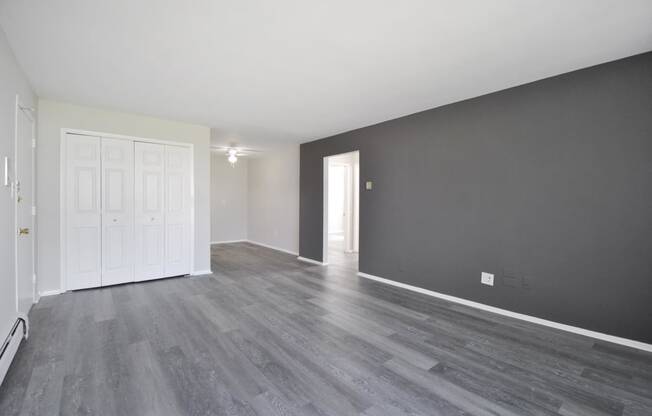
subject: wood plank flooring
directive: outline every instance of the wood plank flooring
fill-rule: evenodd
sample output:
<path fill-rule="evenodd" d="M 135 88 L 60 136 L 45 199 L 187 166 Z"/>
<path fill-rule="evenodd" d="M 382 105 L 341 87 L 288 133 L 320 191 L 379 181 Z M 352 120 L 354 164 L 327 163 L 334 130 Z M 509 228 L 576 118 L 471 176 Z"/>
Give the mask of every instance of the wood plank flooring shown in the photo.
<path fill-rule="evenodd" d="M 291 256 L 245 243 L 213 246 L 213 275 L 116 286 L 43 298 L 31 311 L 32 334 L 19 351 L 0 392 L 0 415 L 363 415 L 368 416 L 391 415 L 597 415 L 652 416 L 652 354 L 645 353 L 486 313 L 357 277 L 353 269 L 331 265 L 325 268 L 299 262 Z"/>
<path fill-rule="evenodd" d="M 329 235 L 328 248 L 328 263 L 336 265 L 342 268 L 347 268 L 357 272 L 358 268 L 358 253 L 349 253 L 345 252 L 345 244 L 343 235 L 341 239 L 337 238 L 332 238 Z"/>

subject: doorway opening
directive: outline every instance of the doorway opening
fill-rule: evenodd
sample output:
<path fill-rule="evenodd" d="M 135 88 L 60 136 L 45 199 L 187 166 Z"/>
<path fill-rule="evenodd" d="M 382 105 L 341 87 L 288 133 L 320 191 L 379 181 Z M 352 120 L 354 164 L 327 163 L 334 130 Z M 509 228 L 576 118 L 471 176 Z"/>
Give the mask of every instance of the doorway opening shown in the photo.
<path fill-rule="evenodd" d="M 324 223 L 323 262 L 358 271 L 359 236 L 359 174 L 360 170 L 359 151 L 354 151 L 324 158 Z"/>

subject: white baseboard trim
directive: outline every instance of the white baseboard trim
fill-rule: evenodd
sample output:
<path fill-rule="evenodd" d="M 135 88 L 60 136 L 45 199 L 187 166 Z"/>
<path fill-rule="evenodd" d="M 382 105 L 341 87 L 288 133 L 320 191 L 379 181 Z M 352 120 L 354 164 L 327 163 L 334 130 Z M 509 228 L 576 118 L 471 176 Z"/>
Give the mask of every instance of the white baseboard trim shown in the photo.
<path fill-rule="evenodd" d="M 249 243 L 263 247 L 271 249 L 282 252 L 296 256 L 298 256 L 298 253 L 278 247 L 259 242 L 251 240 L 242 240 Z"/>
<path fill-rule="evenodd" d="M 60 294 L 64 292 L 63 290 L 50 290 L 48 291 L 42 291 L 38 293 L 39 297 L 39 301 L 41 297 L 51 296 Z"/>
<path fill-rule="evenodd" d="M 298 255 L 297 259 L 304 262 L 318 265 L 322 266 L 326 266 L 329 264 L 327 263 L 321 262 L 311 259 L 299 256 Z"/>
<path fill-rule="evenodd" d="M 441 293 L 380 277 L 358 271 L 358 275 L 365 278 L 412 291 L 463 305 L 509 317 L 577 334 L 645 351 L 652 352 L 652 345 L 642 342 L 619 337 L 556 322 L 543 319 L 507 310 Z"/>
<path fill-rule="evenodd" d="M 279 247 L 252 240 L 244 239 L 239 240 L 233 240 L 217 241 L 211 242 L 211 245 L 227 244 L 236 243 L 241 243 L 245 242 L 271 249 L 278 251 L 296 256 L 298 256 L 298 253 Z"/>
<path fill-rule="evenodd" d="M 194 271 L 189 275 L 193 276 L 206 275 L 214 273 L 211 271 L 213 270 L 205 270 L 201 271 Z"/>
<path fill-rule="evenodd" d="M 217 241 L 213 241 L 209 244 L 214 245 L 222 244 L 239 243 L 248 241 L 245 239 L 240 239 L 238 240 L 229 240 Z"/>

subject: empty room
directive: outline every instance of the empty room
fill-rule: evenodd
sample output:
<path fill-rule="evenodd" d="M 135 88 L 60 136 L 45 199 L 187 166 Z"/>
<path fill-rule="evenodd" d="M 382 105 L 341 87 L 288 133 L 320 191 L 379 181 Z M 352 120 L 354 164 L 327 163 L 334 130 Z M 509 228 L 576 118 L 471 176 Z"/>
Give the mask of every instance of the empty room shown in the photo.
<path fill-rule="evenodd" d="M 99 415 L 141 416 L 232 415 L 263 416 L 652 416 L 652 0 L 279 1 L 244 0 L 144 1 L 0 0 L 0 416 Z"/>

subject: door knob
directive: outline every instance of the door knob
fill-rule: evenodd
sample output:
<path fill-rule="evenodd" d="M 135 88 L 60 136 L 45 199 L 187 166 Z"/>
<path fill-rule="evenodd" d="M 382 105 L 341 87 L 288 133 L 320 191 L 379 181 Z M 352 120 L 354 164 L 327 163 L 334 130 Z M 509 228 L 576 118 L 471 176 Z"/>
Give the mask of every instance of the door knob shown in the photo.
<path fill-rule="evenodd" d="M 29 233 L 29 228 L 19 228 L 19 235 L 28 235 Z"/>

